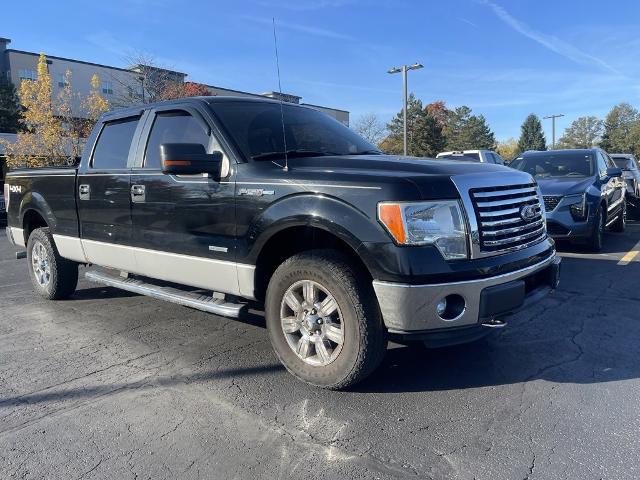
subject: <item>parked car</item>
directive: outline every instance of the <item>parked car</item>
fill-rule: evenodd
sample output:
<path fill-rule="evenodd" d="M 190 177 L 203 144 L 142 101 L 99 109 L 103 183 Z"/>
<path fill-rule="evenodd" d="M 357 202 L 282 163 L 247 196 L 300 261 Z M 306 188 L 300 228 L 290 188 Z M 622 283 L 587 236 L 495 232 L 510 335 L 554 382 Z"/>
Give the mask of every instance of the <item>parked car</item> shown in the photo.
<path fill-rule="evenodd" d="M 637 160 L 633 154 L 622 154 L 616 153 L 609 155 L 617 166 L 622 169 L 623 177 L 626 183 L 627 192 L 626 194 L 627 202 L 634 208 L 636 215 L 640 214 L 640 168 Z"/>
<path fill-rule="evenodd" d="M 504 324 L 509 314 L 539 299 L 558 285 L 560 260 L 544 227 L 540 193 L 531 175 L 495 165 L 388 157 L 339 122 L 312 108 L 266 100 L 226 97 L 187 98 L 115 111 L 104 115 L 92 130 L 79 167 L 13 171 L 6 176 L 10 198 L 8 236 L 18 246 L 25 247 L 33 290 L 49 300 L 69 297 L 76 288 L 79 264 L 91 264 L 112 270 L 87 272 L 89 280 L 226 316 L 239 317 L 250 299 L 263 303 L 269 337 L 279 359 L 294 376 L 313 385 L 339 389 L 366 378 L 382 360 L 388 338 L 439 345 L 469 342 Z"/>
<path fill-rule="evenodd" d="M 465 161 L 470 161 L 503 165 L 506 163 L 498 153 L 488 150 L 464 150 L 462 151 L 450 151 L 437 154 L 436 158 L 441 159 L 439 158 Z"/>
<path fill-rule="evenodd" d="M 616 166 L 606 152 L 598 148 L 586 149 L 539 151 L 526 152 L 513 161 L 510 167 L 530 174 L 535 178 L 542 191 L 546 213 L 548 233 L 555 238 L 576 241 L 586 241 L 592 249 L 598 251 L 602 249 L 604 232 L 607 226 L 613 231 L 621 232 L 625 230 L 626 220 L 625 183 L 622 177 L 622 170 Z"/>

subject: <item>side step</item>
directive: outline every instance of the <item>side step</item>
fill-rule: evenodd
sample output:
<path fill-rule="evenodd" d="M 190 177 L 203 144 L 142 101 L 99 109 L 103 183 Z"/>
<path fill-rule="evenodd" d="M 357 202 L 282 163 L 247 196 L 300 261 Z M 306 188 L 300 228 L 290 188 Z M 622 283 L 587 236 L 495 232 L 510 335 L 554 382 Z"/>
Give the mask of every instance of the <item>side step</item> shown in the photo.
<path fill-rule="evenodd" d="M 85 278 L 89 281 L 170 302 L 226 317 L 238 318 L 243 310 L 246 308 L 246 304 L 240 303 L 231 303 L 221 298 L 216 298 L 196 292 L 191 292 L 168 286 L 163 286 L 145 282 L 136 278 L 124 278 L 104 272 L 90 271 L 85 274 Z"/>

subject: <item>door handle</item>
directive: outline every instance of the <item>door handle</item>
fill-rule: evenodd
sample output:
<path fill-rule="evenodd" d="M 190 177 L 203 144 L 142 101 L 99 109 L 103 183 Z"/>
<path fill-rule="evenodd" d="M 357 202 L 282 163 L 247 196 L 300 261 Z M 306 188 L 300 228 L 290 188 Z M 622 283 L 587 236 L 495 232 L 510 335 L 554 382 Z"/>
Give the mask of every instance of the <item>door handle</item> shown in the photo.
<path fill-rule="evenodd" d="M 131 197 L 132 201 L 137 203 L 144 202 L 145 202 L 146 198 L 145 191 L 145 186 L 143 185 L 133 185 L 131 188 Z"/>
<path fill-rule="evenodd" d="M 80 185 L 79 186 L 79 199 L 82 200 L 90 200 L 90 185 L 84 184 Z"/>

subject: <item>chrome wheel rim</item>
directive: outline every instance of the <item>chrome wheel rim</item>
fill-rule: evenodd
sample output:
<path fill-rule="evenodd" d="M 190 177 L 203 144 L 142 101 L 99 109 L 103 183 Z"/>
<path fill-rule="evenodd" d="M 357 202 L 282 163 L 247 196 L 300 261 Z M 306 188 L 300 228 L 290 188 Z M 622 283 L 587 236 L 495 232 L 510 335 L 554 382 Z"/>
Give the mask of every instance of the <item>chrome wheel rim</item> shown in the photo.
<path fill-rule="evenodd" d="M 38 241 L 35 241 L 32 250 L 32 269 L 37 282 L 40 286 L 45 287 L 49 284 L 51 276 L 51 269 L 49 257 L 47 251 L 42 243 Z"/>
<path fill-rule="evenodd" d="M 340 354 L 344 341 L 344 330 L 343 317 L 334 296 L 323 286 L 315 281 L 303 280 L 295 283 L 287 289 L 282 299 L 280 312 L 281 326 L 287 342 L 292 351 L 307 364 L 317 366 L 324 366 L 333 362 Z"/>

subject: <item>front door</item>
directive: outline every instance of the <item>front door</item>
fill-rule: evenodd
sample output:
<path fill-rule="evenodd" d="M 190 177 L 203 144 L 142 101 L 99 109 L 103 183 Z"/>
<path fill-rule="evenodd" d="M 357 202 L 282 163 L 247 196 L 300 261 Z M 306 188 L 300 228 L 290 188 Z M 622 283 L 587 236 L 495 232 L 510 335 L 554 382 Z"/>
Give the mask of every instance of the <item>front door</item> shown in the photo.
<path fill-rule="evenodd" d="M 223 178 L 215 179 L 207 175 L 176 176 L 163 174 L 161 170 L 160 145 L 164 143 L 200 143 L 210 152 L 223 150 L 204 114 L 190 106 L 174 107 L 153 110 L 146 124 L 138 153 L 139 158 L 132 172 L 131 189 L 132 213 L 136 261 L 139 268 L 146 276 L 227 293 L 238 293 L 237 271 L 235 261 L 235 224 L 234 179 L 235 169 L 224 154 Z"/>
<path fill-rule="evenodd" d="M 130 246 L 133 241 L 133 234 L 130 204 L 130 173 L 128 162 L 136 149 L 132 144 L 139 124 L 140 116 L 122 118 L 106 122 L 102 126 L 88 163 L 78 174 L 78 211 L 83 249 L 89 262 L 104 266 L 130 271 L 134 269 L 135 260 Z"/>

